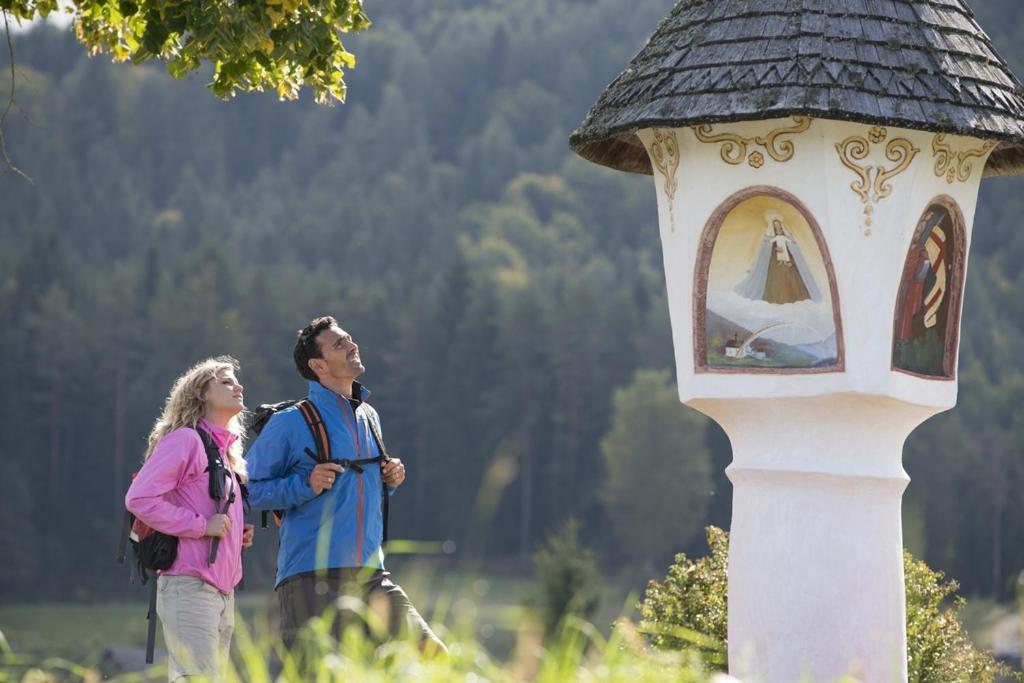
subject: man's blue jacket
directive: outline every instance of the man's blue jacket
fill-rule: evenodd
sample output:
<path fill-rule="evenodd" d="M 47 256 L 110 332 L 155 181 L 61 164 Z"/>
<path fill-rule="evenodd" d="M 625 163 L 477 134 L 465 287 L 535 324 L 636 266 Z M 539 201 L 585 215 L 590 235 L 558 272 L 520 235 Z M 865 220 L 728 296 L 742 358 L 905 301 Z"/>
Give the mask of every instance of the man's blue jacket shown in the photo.
<path fill-rule="evenodd" d="M 249 502 L 252 508 L 284 510 L 280 533 L 276 585 L 292 576 L 320 569 L 363 567 L 383 568 L 382 482 L 380 464 L 365 465 L 361 474 L 350 467 L 338 476 L 332 488 L 316 496 L 309 484 L 309 476 L 316 463 L 305 451 L 317 453 L 313 437 L 300 411 L 292 406 L 273 415 L 247 451 Z M 311 380 L 308 397 L 319 411 L 326 425 L 333 459 L 367 459 L 381 455 L 366 420 L 371 419 L 380 424 L 376 410 L 364 403 L 370 392 L 357 383 L 353 384 L 353 399 L 345 398 Z"/>

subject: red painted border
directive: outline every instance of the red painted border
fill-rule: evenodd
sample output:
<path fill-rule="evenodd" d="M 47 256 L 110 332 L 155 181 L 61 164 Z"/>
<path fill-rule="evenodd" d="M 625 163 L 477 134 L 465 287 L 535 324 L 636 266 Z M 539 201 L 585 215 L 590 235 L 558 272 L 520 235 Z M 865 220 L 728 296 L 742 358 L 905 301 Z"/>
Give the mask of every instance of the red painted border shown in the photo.
<path fill-rule="evenodd" d="M 890 347 L 890 370 L 922 379 L 937 381 L 955 381 L 957 377 L 956 363 L 959 339 L 961 312 L 964 284 L 964 273 L 966 262 L 966 222 L 959 206 L 955 199 L 949 195 L 941 194 L 930 200 L 922 211 L 920 217 L 931 207 L 937 204 L 949 210 L 953 225 L 952 274 L 949 289 L 949 301 L 950 313 L 947 317 L 947 325 L 943 364 L 944 375 L 928 375 L 896 367 L 894 358 L 895 352 L 895 336 L 897 315 L 900 303 L 899 298 L 899 287 L 897 287 L 892 316 L 893 324 L 892 340 Z M 915 227 L 911 240 L 911 247 L 920 235 L 920 226 Z M 899 271 L 901 279 L 903 269 Z"/>
<path fill-rule="evenodd" d="M 694 275 L 693 316 L 694 356 L 695 372 L 714 374 L 816 374 L 845 372 L 845 348 L 837 285 L 832 262 L 827 246 L 819 225 L 805 205 L 795 196 L 779 188 L 763 185 L 746 188 L 732 195 L 716 208 L 708 220 L 702 233 Z M 810 368 L 754 368 L 710 367 L 707 362 L 706 335 L 706 313 L 707 283 L 713 248 L 722 224 L 729 213 L 742 202 L 760 196 L 769 196 L 786 202 L 798 210 L 807 222 L 813 234 L 825 265 L 832 304 L 837 344 L 837 362 L 833 365 Z"/>

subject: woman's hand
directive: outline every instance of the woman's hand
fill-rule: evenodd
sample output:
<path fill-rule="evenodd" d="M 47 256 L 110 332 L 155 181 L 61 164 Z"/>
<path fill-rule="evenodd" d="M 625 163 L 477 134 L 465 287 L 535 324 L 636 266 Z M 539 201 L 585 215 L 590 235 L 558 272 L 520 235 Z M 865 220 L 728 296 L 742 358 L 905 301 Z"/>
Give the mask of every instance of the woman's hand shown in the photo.
<path fill-rule="evenodd" d="M 247 548 L 252 547 L 254 540 L 254 536 L 255 528 L 253 524 L 244 524 L 242 540 L 242 548 Z"/>
<path fill-rule="evenodd" d="M 205 536 L 223 538 L 227 536 L 231 528 L 231 519 L 225 514 L 215 514 L 208 520 L 206 528 Z"/>

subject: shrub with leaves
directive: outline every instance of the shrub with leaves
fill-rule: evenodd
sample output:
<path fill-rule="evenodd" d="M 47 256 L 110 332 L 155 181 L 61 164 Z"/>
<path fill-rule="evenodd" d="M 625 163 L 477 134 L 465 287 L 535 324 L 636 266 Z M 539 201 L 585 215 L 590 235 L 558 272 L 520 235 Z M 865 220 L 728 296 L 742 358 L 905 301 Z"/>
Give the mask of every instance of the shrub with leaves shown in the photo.
<path fill-rule="evenodd" d="M 571 519 L 559 531 L 552 535 L 534 556 L 537 573 L 536 593 L 531 600 L 541 613 L 546 633 L 554 634 L 568 616 L 587 621 L 596 610 L 600 601 L 602 580 L 592 551 L 580 545 L 578 523 Z"/>
<path fill-rule="evenodd" d="M 710 555 L 693 561 L 680 552 L 662 582 L 650 581 L 640 606 L 641 618 L 640 628 L 654 647 L 673 650 L 686 649 L 698 651 L 709 664 L 724 666 L 726 662 L 727 640 L 727 580 L 728 534 L 720 529 L 710 526 L 706 529 Z M 959 585 L 905 551 L 904 564 L 907 610 L 908 674 L 909 683 L 948 683 L 954 681 L 969 681 L 973 683 L 991 683 L 999 676 L 1024 680 L 1003 664 L 996 662 L 990 652 L 978 650 L 970 640 L 958 615 L 966 602 L 960 596 L 953 599 L 952 606 L 943 608 L 943 603 L 955 594 Z"/>
<path fill-rule="evenodd" d="M 990 653 L 976 649 L 959 619 L 958 613 L 967 602 L 961 597 L 955 596 L 950 607 L 943 608 L 943 602 L 954 596 L 960 585 L 954 580 L 946 580 L 942 572 L 932 570 L 922 561 L 916 559 L 908 552 L 904 550 L 904 565 L 907 609 L 908 681 L 914 683 L 957 681 L 986 682 L 995 681 L 997 676 L 1024 680 L 1020 675 L 1014 676 L 1006 665 L 996 662 Z"/>
<path fill-rule="evenodd" d="M 310 88 L 319 104 L 345 100 L 344 69 L 355 66 L 355 57 L 343 47 L 338 33 L 364 30 L 371 25 L 360 0 L 209 0 L 201 3 L 184 0 L 77 0 L 67 5 L 78 38 L 91 53 L 109 53 L 117 61 L 131 60 L 137 63 L 155 59 L 163 60 L 172 76 L 179 78 L 196 71 L 205 59 L 215 67 L 211 88 L 218 97 L 228 98 L 238 91 L 274 90 L 283 99 L 295 99 L 303 85 Z M 31 20 L 60 11 L 57 0 L 0 0 L 3 19 Z"/>
<path fill-rule="evenodd" d="M 640 607 L 641 619 L 640 628 L 656 648 L 669 650 L 696 649 L 704 655 L 705 661 L 725 667 L 726 659 L 727 624 L 727 587 L 728 533 L 710 525 L 705 531 L 711 554 L 693 561 L 682 553 L 678 553 L 663 582 L 650 580 Z"/>

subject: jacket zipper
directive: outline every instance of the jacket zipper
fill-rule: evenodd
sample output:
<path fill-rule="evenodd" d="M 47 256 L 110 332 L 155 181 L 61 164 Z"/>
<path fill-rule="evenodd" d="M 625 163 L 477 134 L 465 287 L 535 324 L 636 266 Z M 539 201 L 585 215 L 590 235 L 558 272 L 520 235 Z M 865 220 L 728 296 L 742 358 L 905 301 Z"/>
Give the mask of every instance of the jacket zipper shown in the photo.
<path fill-rule="evenodd" d="M 357 471 L 357 539 L 355 557 L 355 567 L 362 566 L 361 556 L 364 531 L 363 526 L 363 513 L 364 501 L 362 472 Z M 344 401 L 347 405 L 342 408 L 342 412 L 351 427 L 355 447 L 356 459 L 362 459 L 362 450 L 359 437 L 357 416 L 348 401 L 339 398 L 339 402 Z"/>

